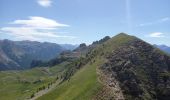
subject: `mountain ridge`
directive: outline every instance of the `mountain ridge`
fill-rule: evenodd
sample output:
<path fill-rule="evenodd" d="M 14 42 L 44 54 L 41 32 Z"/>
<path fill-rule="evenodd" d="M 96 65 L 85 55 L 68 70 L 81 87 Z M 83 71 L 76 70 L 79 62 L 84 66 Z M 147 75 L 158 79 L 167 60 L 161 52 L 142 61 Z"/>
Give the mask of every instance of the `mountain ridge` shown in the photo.
<path fill-rule="evenodd" d="M 98 66 L 96 70 L 99 69 L 102 73 L 96 76 L 107 76 L 109 79 L 104 78 L 100 78 L 101 83 L 100 89 L 96 92 L 93 90 L 88 90 L 94 92 L 94 95 L 90 98 L 96 100 L 100 99 L 104 99 L 104 100 L 108 99 L 112 100 L 117 99 L 122 99 L 133 100 L 131 99 L 140 100 L 147 100 L 152 99 L 165 100 L 169 100 L 169 95 L 168 82 L 170 82 L 169 70 L 170 66 L 170 57 L 163 52 L 149 44 L 140 39 L 139 38 L 122 33 L 115 36 L 101 44 L 96 47 L 86 54 L 86 56 L 80 61 L 80 65 L 75 64 L 68 69 L 63 76 L 65 81 L 61 84 L 66 84 L 69 86 L 66 88 L 63 86 L 58 86 L 61 88 L 56 88 L 53 92 L 47 94 L 39 98 L 38 100 L 44 100 L 51 97 L 53 94 L 53 99 L 59 99 L 61 96 L 64 100 L 64 93 L 70 94 L 74 94 L 69 92 L 71 88 L 72 84 L 71 83 L 75 81 L 74 78 L 78 72 L 85 68 L 83 66 L 90 66 L 94 64 Z M 83 97 L 88 94 L 88 92 L 83 94 L 78 94 Z M 60 94 L 59 97 L 54 96 L 54 92 L 56 94 Z M 84 91 L 86 90 L 78 89 L 74 91 Z M 59 93 L 60 89 L 64 89 L 66 90 Z M 85 82 L 81 87 L 86 87 Z M 80 77 L 79 82 L 84 81 Z M 94 85 L 93 88 L 99 88 Z M 70 80 L 70 83 L 68 81 L 68 84 L 66 80 Z M 162 84 L 165 88 L 161 88 Z M 104 59 L 98 61 L 97 59 Z M 98 73 L 96 71 L 91 73 Z M 155 68 L 152 72 L 152 70 L 155 66 Z M 98 80 L 96 77 L 94 80 Z M 150 81 L 152 83 L 146 83 Z M 93 76 L 88 76 L 89 78 Z M 69 98 L 65 98 L 66 100 Z M 77 98 L 76 97 L 71 99 Z"/>
<path fill-rule="evenodd" d="M 65 61 L 55 65 L 48 67 L 42 67 L 34 68 L 30 70 L 18 74 L 22 76 L 26 73 L 34 73 L 29 76 L 21 78 L 17 76 L 15 80 L 18 80 L 15 83 L 22 85 L 28 85 L 32 86 L 28 92 L 27 91 L 27 96 L 23 96 L 22 98 L 31 98 L 35 96 L 38 100 L 76 100 L 74 99 L 83 100 L 119 100 L 117 99 L 126 100 L 169 100 L 170 98 L 170 64 L 170 56 L 165 53 L 159 49 L 140 39 L 134 36 L 129 35 L 121 33 L 103 42 L 91 47 L 86 45 L 82 44 L 77 51 L 81 51 L 80 49 L 85 47 L 87 50 L 80 52 L 80 54 L 76 59 L 72 60 Z M 58 85 L 50 91 L 39 97 L 36 97 L 37 89 L 32 85 L 37 85 L 41 84 L 37 91 L 42 91 L 42 84 L 45 90 L 49 88 L 48 82 L 55 82 L 57 79 Z M 4 81 L 0 81 L 0 83 L 6 81 L 10 76 L 1 79 Z M 76 53 L 74 50 L 69 53 Z M 47 81 L 48 83 L 44 84 L 43 82 Z M 33 83 L 31 82 L 29 80 L 33 80 Z M 22 94 L 22 90 L 17 90 L 21 92 Z M 67 53 L 66 57 L 69 57 Z M 34 78 L 31 77 L 36 77 L 36 79 Z"/>

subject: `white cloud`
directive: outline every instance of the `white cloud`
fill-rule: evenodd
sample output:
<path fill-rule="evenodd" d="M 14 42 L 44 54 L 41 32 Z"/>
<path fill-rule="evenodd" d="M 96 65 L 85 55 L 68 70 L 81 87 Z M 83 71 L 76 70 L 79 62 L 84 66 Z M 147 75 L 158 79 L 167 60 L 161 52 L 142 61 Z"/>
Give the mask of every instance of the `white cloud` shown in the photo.
<path fill-rule="evenodd" d="M 37 0 L 37 3 L 41 6 L 46 7 L 50 7 L 52 3 L 52 1 L 50 0 Z"/>
<path fill-rule="evenodd" d="M 76 38 L 73 36 L 67 36 L 61 35 L 63 36 L 57 35 L 55 34 L 57 33 L 49 32 L 44 32 L 41 30 L 36 30 L 31 28 L 25 27 L 5 27 L 0 29 L 2 30 L 0 31 L 9 32 L 6 34 L 14 35 L 12 36 L 20 37 L 21 36 L 25 38 L 30 37 L 34 37 L 35 40 L 35 37 L 38 41 L 39 39 L 40 38 L 44 38 L 42 37 L 49 38 Z"/>
<path fill-rule="evenodd" d="M 15 38 L 21 40 L 19 39 L 26 40 L 33 40 L 40 41 L 42 39 L 47 38 L 51 39 L 52 38 L 65 38 L 70 39 L 77 38 L 73 36 L 61 35 L 57 35 L 62 32 L 57 32 L 57 28 L 58 29 L 62 27 L 68 27 L 69 25 L 58 23 L 58 22 L 54 20 L 41 17 L 37 17 L 37 16 L 35 17 L 29 17 L 29 19 L 27 20 L 16 20 L 10 23 L 11 24 L 15 25 L 15 27 L 4 27 L 0 28 L 0 31 L 6 34 L 14 37 Z"/>
<path fill-rule="evenodd" d="M 152 33 L 148 36 L 157 38 L 164 37 L 164 33 L 158 32 L 154 32 L 156 33 Z"/>
<path fill-rule="evenodd" d="M 158 20 L 151 22 L 144 23 L 137 25 L 141 27 L 146 26 L 150 26 L 155 24 L 159 24 L 165 22 L 170 21 L 170 17 L 166 17 L 162 18 Z"/>
<path fill-rule="evenodd" d="M 50 19 L 49 19 L 42 17 L 34 16 L 30 16 L 28 20 L 16 20 L 10 24 L 15 24 L 22 25 L 26 27 L 30 27 L 38 29 L 54 29 L 58 27 L 68 27 L 69 25 L 58 23 L 57 21 Z"/>

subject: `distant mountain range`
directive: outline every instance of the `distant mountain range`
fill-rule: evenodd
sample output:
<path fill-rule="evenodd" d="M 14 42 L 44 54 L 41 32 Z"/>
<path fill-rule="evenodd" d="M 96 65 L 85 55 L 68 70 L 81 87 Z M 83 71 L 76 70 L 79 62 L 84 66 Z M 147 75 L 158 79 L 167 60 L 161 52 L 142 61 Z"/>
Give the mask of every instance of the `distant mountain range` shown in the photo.
<path fill-rule="evenodd" d="M 61 46 L 65 49 L 68 50 L 73 50 L 79 46 L 77 45 L 65 44 L 58 44 Z"/>
<path fill-rule="evenodd" d="M 164 51 L 165 52 L 170 54 L 170 47 L 165 45 L 153 45 L 156 47 Z"/>
<path fill-rule="evenodd" d="M 46 61 L 51 59 L 57 56 L 62 52 L 66 50 L 72 50 L 77 46 L 66 44 L 68 45 L 60 45 L 55 43 L 51 43 L 45 42 L 43 43 L 35 41 L 18 41 L 4 40 L 0 40 L 0 70 L 10 70 L 25 69 L 30 68 L 30 63 L 31 65 L 32 60 L 39 60 Z"/>

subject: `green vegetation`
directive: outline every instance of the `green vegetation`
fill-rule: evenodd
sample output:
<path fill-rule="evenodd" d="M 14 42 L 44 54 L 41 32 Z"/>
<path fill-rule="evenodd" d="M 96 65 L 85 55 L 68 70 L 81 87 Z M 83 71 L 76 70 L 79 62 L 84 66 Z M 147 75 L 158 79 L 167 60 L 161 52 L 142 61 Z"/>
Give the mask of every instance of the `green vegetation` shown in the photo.
<path fill-rule="evenodd" d="M 0 87 L 1 89 L 0 100 L 21 100 L 36 97 L 36 93 L 53 87 L 50 91 L 38 98 L 38 100 L 84 100 L 99 99 L 95 97 L 100 97 L 103 99 L 124 98 L 130 100 L 148 100 L 155 99 L 162 100 L 162 98 L 165 100 L 169 100 L 170 91 L 169 87 L 170 77 L 170 71 L 169 73 L 170 65 L 170 60 L 169 56 L 145 42 L 133 36 L 130 36 L 122 33 L 112 38 L 107 37 L 99 41 L 95 42 L 89 46 L 82 44 L 79 48 L 72 52 L 63 53 L 62 56 L 67 58 L 60 58 L 54 59 L 46 63 L 48 67 L 33 68 L 33 69 L 25 71 L 10 71 L 0 72 Z M 34 63 L 36 66 L 41 63 L 35 61 Z M 100 72 L 100 76 L 98 79 L 98 72 Z M 71 57 L 75 57 L 74 59 L 70 58 Z M 51 85 L 55 83 L 55 86 Z"/>
<path fill-rule="evenodd" d="M 0 100 L 23 100 L 27 98 L 33 97 L 35 93 L 43 89 L 48 87 L 48 83 L 49 84 L 54 81 L 57 80 L 59 75 L 60 75 L 61 71 L 64 67 L 65 64 L 64 63 L 59 65 L 51 68 L 35 68 L 30 70 L 24 71 L 4 71 L 0 72 Z"/>
<path fill-rule="evenodd" d="M 96 68 L 104 61 L 100 58 L 101 59 L 97 58 L 95 63 L 91 64 L 89 63 L 86 65 L 72 76 L 71 79 L 66 81 L 60 85 L 57 86 L 55 90 L 51 91 L 51 92 L 44 95 L 37 100 L 88 100 L 92 99 L 95 94 L 101 89 L 102 85 L 98 82 L 97 77 Z"/>

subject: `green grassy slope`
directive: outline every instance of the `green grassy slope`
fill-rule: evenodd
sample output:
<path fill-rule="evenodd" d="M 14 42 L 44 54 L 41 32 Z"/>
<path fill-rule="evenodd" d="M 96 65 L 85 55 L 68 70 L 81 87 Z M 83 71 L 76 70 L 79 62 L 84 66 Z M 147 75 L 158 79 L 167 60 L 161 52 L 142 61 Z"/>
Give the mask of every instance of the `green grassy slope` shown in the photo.
<path fill-rule="evenodd" d="M 62 65 L 55 66 L 51 68 L 35 68 L 30 70 L 24 71 L 6 71 L 0 72 L 0 100 L 23 100 L 27 98 L 30 98 L 31 94 L 35 93 L 39 87 L 46 86 L 47 88 L 48 83 L 53 82 L 60 73 L 64 66 L 64 64 L 60 64 Z"/>
<path fill-rule="evenodd" d="M 96 63 L 91 64 L 89 63 L 86 65 L 75 74 L 72 76 L 70 80 L 66 81 L 62 84 L 56 87 L 56 89 L 37 99 L 40 100 L 88 100 L 92 98 L 96 94 L 99 89 L 101 89 L 102 85 L 98 82 L 97 77 L 96 68 L 104 61 L 100 58 L 101 59 L 97 58 L 95 62 Z"/>

